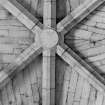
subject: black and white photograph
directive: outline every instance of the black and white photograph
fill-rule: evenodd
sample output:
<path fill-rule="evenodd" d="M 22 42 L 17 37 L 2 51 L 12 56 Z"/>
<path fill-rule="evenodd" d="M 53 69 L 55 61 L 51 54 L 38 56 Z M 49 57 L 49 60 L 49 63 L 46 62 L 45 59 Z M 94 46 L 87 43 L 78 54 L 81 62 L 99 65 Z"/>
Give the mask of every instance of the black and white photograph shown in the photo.
<path fill-rule="evenodd" d="M 105 105 L 105 0 L 0 0 L 0 105 Z"/>

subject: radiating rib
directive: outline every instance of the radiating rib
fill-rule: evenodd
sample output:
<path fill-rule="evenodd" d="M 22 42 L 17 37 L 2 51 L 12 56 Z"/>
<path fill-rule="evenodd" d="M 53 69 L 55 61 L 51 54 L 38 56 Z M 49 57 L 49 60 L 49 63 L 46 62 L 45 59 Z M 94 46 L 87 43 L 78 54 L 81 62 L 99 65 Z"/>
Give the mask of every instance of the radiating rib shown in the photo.
<path fill-rule="evenodd" d="M 45 27 L 49 27 L 56 28 L 56 0 L 44 0 L 44 4 L 43 13 L 43 19 Z"/>
<path fill-rule="evenodd" d="M 15 0 L 0 0 L 1 6 L 2 4 L 4 8 L 5 8 L 11 13 L 23 24 L 29 29 L 33 31 L 34 32 L 40 31 L 43 27 L 43 25 L 39 22 L 40 21 L 36 18 L 30 13 L 20 4 Z"/>
<path fill-rule="evenodd" d="M 43 53 L 43 65 L 42 68 L 43 66 L 42 70 L 43 68 L 42 75 L 42 105 L 55 105 L 55 47 L 54 49 L 52 48 L 53 49 L 44 50 Z"/>
<path fill-rule="evenodd" d="M 40 54 L 41 54 L 42 50 L 41 46 L 38 44 L 35 43 L 33 44 L 28 48 L 21 54 L 15 59 L 13 63 L 8 65 L 5 69 L 0 72 L 0 88 L 1 88 L 9 82 L 15 74 L 21 70 L 23 70 L 26 65 L 27 67 L 27 63 L 28 64 Z"/>
<path fill-rule="evenodd" d="M 42 76 L 42 105 L 55 105 L 55 46 L 53 49 L 52 47 L 50 48 L 44 49 L 43 54 L 42 73 L 43 71 Z M 45 30 L 47 28 L 56 29 L 56 0 L 44 0 L 43 15 L 43 21 L 45 28 L 44 26 Z M 51 35 L 54 35 L 52 34 L 47 34 L 49 35 L 48 37 L 44 37 L 47 39 L 51 38 L 49 36 Z M 49 40 L 47 41 L 49 42 Z M 51 43 L 47 43 L 49 44 Z"/>
<path fill-rule="evenodd" d="M 81 21 L 87 16 L 94 10 L 104 2 L 105 0 L 88 0 L 82 4 L 76 9 L 68 15 L 59 23 L 58 22 L 57 28 L 58 32 L 59 32 L 64 35 L 68 32 L 76 25 Z"/>
<path fill-rule="evenodd" d="M 105 85 L 104 87 L 105 83 L 105 79 L 97 72 L 96 71 L 95 69 L 94 69 L 90 66 L 83 60 L 71 49 L 66 45 L 64 44 L 61 45 L 61 44 L 57 46 L 57 54 L 66 62 L 71 65 L 74 69 L 75 70 L 81 75 L 88 80 L 89 83 L 96 87 L 99 91 L 103 91 L 105 89 Z"/>

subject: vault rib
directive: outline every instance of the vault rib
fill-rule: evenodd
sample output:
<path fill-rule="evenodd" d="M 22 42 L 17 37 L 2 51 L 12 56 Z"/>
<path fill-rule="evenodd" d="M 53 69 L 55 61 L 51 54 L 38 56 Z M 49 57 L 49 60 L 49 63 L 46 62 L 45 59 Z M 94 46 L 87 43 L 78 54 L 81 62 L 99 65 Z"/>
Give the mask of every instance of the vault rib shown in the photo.
<path fill-rule="evenodd" d="M 43 64 L 42 69 L 43 67 L 42 75 L 43 73 L 42 78 L 42 105 L 55 105 L 55 47 L 54 49 L 53 48 L 43 51 Z"/>
<path fill-rule="evenodd" d="M 55 30 L 56 26 L 56 0 L 44 0 L 43 16 L 44 24 L 45 27 L 54 28 Z"/>
<path fill-rule="evenodd" d="M 43 42 L 43 54 L 42 52 L 43 57 L 42 70 L 42 105 L 55 105 L 55 54 L 56 44 L 58 43 L 54 43 L 58 41 L 58 36 L 56 32 L 54 31 L 56 28 L 56 0 L 44 0 L 43 11 L 43 16 L 44 28 L 46 33 L 45 33 L 43 38 L 42 37 Z M 45 40 L 47 41 L 43 40 L 44 38 L 48 40 Z M 47 44 L 45 43 L 48 42 Z M 49 31 L 46 31 L 47 30 Z"/>
<path fill-rule="evenodd" d="M 57 28 L 58 32 L 60 32 L 63 36 L 67 33 L 75 26 L 87 16 L 98 7 L 102 4 L 105 0 L 88 0 L 82 4 L 76 9 L 67 15 L 62 21 L 57 24 Z"/>
<path fill-rule="evenodd" d="M 42 47 L 38 44 L 34 43 L 28 48 L 14 60 L 13 63 L 9 64 L 5 69 L 0 72 L 0 88 L 1 88 L 7 84 L 13 77 L 13 76 L 21 70 L 23 70 L 26 66 L 28 64 L 40 54 L 41 54 L 42 50 Z"/>
<path fill-rule="evenodd" d="M 83 60 L 73 51 L 72 52 L 72 48 L 71 50 L 67 45 L 63 44 L 59 44 L 58 46 L 57 44 L 57 54 L 67 63 L 73 67 L 73 70 L 77 71 L 78 73 L 88 80 L 88 82 L 94 86 L 95 86 L 96 89 L 102 92 L 104 92 L 105 90 L 105 79 L 95 70 L 90 66 Z"/>

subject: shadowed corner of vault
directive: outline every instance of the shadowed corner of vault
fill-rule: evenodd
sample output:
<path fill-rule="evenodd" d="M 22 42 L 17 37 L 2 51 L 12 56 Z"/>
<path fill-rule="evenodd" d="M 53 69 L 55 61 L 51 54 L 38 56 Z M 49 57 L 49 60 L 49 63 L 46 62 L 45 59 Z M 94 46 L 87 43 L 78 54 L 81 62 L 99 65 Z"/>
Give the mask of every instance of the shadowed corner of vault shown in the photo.
<path fill-rule="evenodd" d="M 98 72 L 104 76 L 105 76 L 105 52 L 104 48 L 105 44 L 105 33 L 104 35 L 105 31 L 104 24 L 105 26 L 104 22 L 103 17 L 104 19 L 104 13 L 105 3 L 104 3 L 100 6 L 86 17 L 86 18 L 74 27 L 70 32 L 65 35 L 65 43 L 75 52 L 87 63 L 91 66 Z"/>

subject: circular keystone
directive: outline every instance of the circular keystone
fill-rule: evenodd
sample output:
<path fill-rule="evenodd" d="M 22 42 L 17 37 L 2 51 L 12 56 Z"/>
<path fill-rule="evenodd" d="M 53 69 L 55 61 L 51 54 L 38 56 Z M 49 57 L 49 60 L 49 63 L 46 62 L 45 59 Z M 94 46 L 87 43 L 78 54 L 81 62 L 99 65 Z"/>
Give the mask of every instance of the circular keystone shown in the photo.
<path fill-rule="evenodd" d="M 51 48 L 55 46 L 58 42 L 58 36 L 57 32 L 51 29 L 46 29 L 44 30 L 43 30 L 41 35 L 40 38 L 41 36 L 41 41 L 43 48 Z"/>

